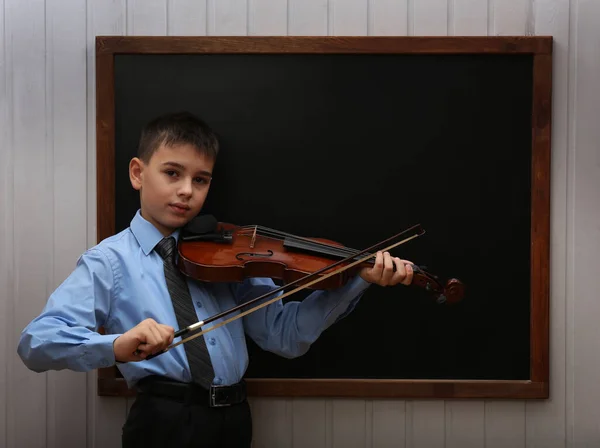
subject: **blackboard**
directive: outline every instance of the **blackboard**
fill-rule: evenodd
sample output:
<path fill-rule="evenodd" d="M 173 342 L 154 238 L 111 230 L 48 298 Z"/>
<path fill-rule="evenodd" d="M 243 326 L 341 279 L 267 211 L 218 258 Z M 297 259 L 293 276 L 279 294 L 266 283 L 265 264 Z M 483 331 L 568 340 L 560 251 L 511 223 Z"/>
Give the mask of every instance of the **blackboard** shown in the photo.
<path fill-rule="evenodd" d="M 415 287 L 370 287 L 353 313 L 327 330 L 303 357 L 289 360 L 260 350 L 248 337 L 250 364 L 246 377 L 255 395 L 454 397 L 548 397 L 548 285 L 551 38 L 532 38 L 184 38 L 98 38 L 97 96 L 98 106 L 98 240 L 127 227 L 140 202 L 128 179 L 128 161 L 134 156 L 141 126 L 159 114 L 187 110 L 203 118 L 220 135 L 221 149 L 205 210 L 223 222 L 263 225 L 298 235 L 328 238 L 360 250 L 418 223 L 426 234 L 396 249 L 393 254 L 425 266 L 442 279 L 457 277 L 467 286 L 464 300 L 454 305 L 438 305 L 427 292 Z M 290 300 L 301 300 L 307 293 L 291 296 Z"/>

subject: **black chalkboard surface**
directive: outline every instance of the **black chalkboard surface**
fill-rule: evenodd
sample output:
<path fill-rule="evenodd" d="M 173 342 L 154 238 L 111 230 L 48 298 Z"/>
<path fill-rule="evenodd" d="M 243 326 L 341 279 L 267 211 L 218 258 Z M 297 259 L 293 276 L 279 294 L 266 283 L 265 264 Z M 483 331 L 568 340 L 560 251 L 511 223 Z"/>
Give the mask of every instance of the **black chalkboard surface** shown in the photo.
<path fill-rule="evenodd" d="M 501 51 L 393 51 L 393 44 L 386 40 L 388 52 L 346 51 L 353 39 L 338 41 L 339 50 L 291 51 L 277 38 L 271 38 L 273 51 L 256 51 L 252 38 L 238 39 L 249 51 L 214 49 L 214 41 L 202 37 L 187 51 L 157 51 L 152 40 L 137 40 L 138 51 L 131 51 L 124 42 L 104 39 L 98 54 L 110 55 L 110 81 L 103 93 L 110 96 L 110 116 L 98 118 L 111 127 L 99 137 L 100 147 L 108 136 L 112 159 L 101 165 L 115 187 L 103 198 L 113 204 L 109 235 L 127 227 L 140 202 L 130 185 L 127 170 L 143 125 L 161 113 L 187 110 L 203 118 L 220 135 L 221 149 L 204 213 L 213 214 L 218 220 L 239 224 L 258 224 L 299 235 L 328 238 L 360 250 L 415 224 L 421 224 L 426 234 L 394 250 L 394 254 L 426 267 L 443 279 L 457 277 L 467 286 L 463 302 L 438 306 L 428 293 L 414 287 L 370 287 L 352 314 L 325 331 L 305 356 L 290 360 L 262 351 L 248 338 L 250 365 L 246 377 L 259 394 L 393 396 L 546 396 L 547 340 L 547 233 L 549 137 L 548 130 L 549 86 L 539 87 L 549 78 L 547 61 L 540 68 L 540 57 L 549 58 L 549 50 L 536 39 L 517 42 L 538 45 L 534 51 L 516 51 L 509 41 Z M 289 298 L 302 301 L 306 291 Z M 538 128 L 545 129 L 542 142 Z M 321 38 L 330 45 L 337 41 Z"/>

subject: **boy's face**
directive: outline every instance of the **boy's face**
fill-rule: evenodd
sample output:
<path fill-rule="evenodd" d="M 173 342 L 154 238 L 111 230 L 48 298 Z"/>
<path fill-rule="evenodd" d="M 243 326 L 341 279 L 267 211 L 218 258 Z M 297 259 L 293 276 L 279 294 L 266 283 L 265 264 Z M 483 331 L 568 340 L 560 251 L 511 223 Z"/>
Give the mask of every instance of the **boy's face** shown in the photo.
<path fill-rule="evenodd" d="M 137 158 L 132 159 L 130 163 L 130 179 L 133 187 L 140 191 L 141 211 L 142 216 L 151 223 L 165 236 L 169 235 L 176 229 L 184 225 L 199 213 L 205 201 L 209 188 L 214 165 L 214 160 L 198 151 L 194 146 L 187 144 L 166 147 L 162 144 L 152 156 L 147 164 Z"/>

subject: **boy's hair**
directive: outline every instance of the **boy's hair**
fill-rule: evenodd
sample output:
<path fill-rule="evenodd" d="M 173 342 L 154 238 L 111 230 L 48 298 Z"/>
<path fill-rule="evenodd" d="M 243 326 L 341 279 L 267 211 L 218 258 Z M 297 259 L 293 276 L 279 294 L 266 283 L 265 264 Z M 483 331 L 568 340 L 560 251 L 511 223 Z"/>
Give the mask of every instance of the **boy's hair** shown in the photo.
<path fill-rule="evenodd" d="M 206 123 L 196 116 L 188 112 L 180 112 L 163 115 L 158 117 L 146 124 L 142 131 L 138 147 L 138 156 L 144 163 L 148 163 L 154 152 L 163 144 L 167 146 L 178 144 L 190 144 L 194 146 L 201 152 L 215 160 L 219 151 L 219 144 L 218 139 L 215 133 Z"/>

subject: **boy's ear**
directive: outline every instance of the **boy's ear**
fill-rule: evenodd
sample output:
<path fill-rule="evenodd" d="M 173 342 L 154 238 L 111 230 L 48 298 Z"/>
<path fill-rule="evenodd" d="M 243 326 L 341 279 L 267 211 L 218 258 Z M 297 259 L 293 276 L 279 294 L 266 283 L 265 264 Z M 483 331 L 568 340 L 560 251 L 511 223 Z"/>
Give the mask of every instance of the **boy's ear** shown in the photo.
<path fill-rule="evenodd" d="M 142 186 L 142 180 L 144 165 L 143 161 L 136 157 L 131 159 L 129 166 L 129 171 L 130 179 L 133 189 L 140 190 Z"/>

